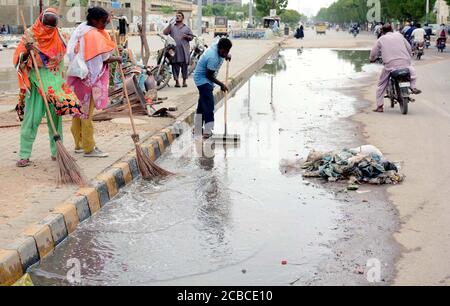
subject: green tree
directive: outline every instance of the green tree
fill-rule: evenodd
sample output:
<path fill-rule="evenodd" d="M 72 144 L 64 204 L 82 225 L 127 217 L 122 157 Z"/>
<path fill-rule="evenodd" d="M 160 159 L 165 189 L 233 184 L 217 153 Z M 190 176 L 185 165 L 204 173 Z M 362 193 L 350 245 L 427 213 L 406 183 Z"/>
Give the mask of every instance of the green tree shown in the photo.
<path fill-rule="evenodd" d="M 297 25 L 300 21 L 305 19 L 306 16 L 303 15 L 298 12 L 298 11 L 290 9 L 286 9 L 286 10 L 282 12 L 280 16 L 281 18 L 281 22 L 283 22 L 287 23 L 291 26 L 293 26 Z"/>
<path fill-rule="evenodd" d="M 217 4 L 213 5 L 208 5 L 203 7 L 202 10 L 203 16 L 225 16 L 230 20 L 241 20 L 248 17 L 248 4 L 240 5 L 231 5 L 225 6 L 221 4 Z"/>
<path fill-rule="evenodd" d="M 268 16 L 270 13 L 270 9 L 276 9 L 277 11 L 277 15 L 279 15 L 286 9 L 288 4 L 288 0 L 255 0 L 256 8 L 259 17 Z M 275 7 L 273 7 L 274 2 L 275 3 Z"/>
<path fill-rule="evenodd" d="M 172 14 L 174 11 L 173 7 L 167 6 L 161 6 L 160 10 L 161 12 L 162 13 L 168 15 L 168 14 Z"/>
<path fill-rule="evenodd" d="M 368 20 L 366 16 L 368 9 L 366 0 L 338 0 L 327 8 L 321 8 L 316 16 L 316 21 L 327 21 L 335 23 L 340 23 L 357 22 L 364 23 Z M 407 20 L 422 21 L 425 19 L 425 6 L 426 2 L 423 0 L 396 1 L 390 0 L 381 0 L 381 17 L 382 21 L 403 21 Z M 430 0 L 430 7 L 434 6 L 436 0 Z"/>
<path fill-rule="evenodd" d="M 202 15 L 205 16 L 213 16 L 212 9 L 212 5 L 206 5 L 208 6 L 203 6 L 202 9 Z"/>

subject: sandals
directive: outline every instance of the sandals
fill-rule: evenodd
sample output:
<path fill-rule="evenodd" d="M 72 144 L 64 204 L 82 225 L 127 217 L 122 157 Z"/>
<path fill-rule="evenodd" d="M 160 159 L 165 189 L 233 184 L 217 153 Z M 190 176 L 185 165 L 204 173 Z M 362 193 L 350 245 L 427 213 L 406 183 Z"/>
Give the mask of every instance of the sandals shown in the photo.
<path fill-rule="evenodd" d="M 19 160 L 16 164 L 17 167 L 22 168 L 30 166 L 31 163 L 29 159 L 23 159 Z"/>
<path fill-rule="evenodd" d="M 377 112 L 382 113 L 384 112 L 384 107 L 382 106 L 378 107 L 376 108 L 378 109 L 374 109 L 373 112 Z"/>
<path fill-rule="evenodd" d="M 94 150 L 89 153 L 84 153 L 84 157 L 88 157 L 103 158 L 109 157 L 109 154 L 102 151 L 96 147 L 95 146 Z"/>
<path fill-rule="evenodd" d="M 418 95 L 422 93 L 422 91 L 416 88 L 411 88 L 411 92 L 416 95 Z"/>

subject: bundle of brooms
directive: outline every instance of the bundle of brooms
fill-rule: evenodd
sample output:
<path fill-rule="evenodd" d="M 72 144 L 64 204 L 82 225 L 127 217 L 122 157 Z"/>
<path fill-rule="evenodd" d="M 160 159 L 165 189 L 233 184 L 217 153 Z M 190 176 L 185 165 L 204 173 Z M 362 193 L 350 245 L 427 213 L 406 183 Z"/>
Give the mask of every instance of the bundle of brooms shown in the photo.
<path fill-rule="evenodd" d="M 132 106 L 129 98 L 127 86 L 123 86 L 124 95 L 127 101 L 128 108 L 130 121 L 133 133 L 131 136 L 133 141 L 135 145 L 137 165 L 141 174 L 144 179 L 148 179 L 156 177 L 163 177 L 168 176 L 174 174 L 160 167 L 151 160 L 144 152 L 141 146 L 139 136 L 134 122 Z M 118 56 L 120 56 L 120 53 L 118 49 L 117 40 L 115 34 L 115 30 L 112 21 L 111 23 L 112 35 L 111 35 L 115 43 L 115 50 Z M 125 76 L 122 68 L 122 64 L 120 61 L 117 66 L 119 70 L 122 80 L 122 84 L 126 84 Z"/>
<path fill-rule="evenodd" d="M 58 170 L 57 175 L 57 184 L 76 184 L 82 186 L 86 185 L 85 179 L 80 168 L 73 157 L 71 156 L 62 143 L 61 137 L 58 133 L 50 110 L 49 103 L 47 99 L 42 81 L 40 75 L 39 70 L 34 52 L 34 50 L 30 50 L 32 62 L 40 88 L 41 92 L 43 93 L 42 96 L 46 109 L 48 119 L 51 125 L 53 136 L 56 146 L 57 151 L 56 158 L 57 166 Z M 27 28 L 25 20 L 22 11 L 21 13 L 22 21 L 24 25 L 25 33 Z"/>

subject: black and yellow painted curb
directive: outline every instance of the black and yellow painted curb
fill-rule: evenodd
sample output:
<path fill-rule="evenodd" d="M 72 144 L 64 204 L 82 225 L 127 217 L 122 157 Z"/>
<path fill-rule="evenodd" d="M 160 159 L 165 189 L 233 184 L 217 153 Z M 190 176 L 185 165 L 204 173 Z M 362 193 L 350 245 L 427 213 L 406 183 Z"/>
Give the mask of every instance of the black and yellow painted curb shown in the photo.
<path fill-rule="evenodd" d="M 43 258 L 49 254 L 76 229 L 79 224 L 87 219 L 98 211 L 117 195 L 121 188 L 125 187 L 140 176 L 137 165 L 135 153 L 130 153 L 104 171 L 92 180 L 90 186 L 79 189 L 74 195 L 52 211 L 47 217 L 29 227 L 11 244 L 4 249 L 0 249 L 0 285 L 4 286 L 25 284 L 30 285 L 31 280 L 26 273 L 29 267 L 37 263 Z M 180 126 L 183 122 L 189 126 L 193 124 L 196 106 L 193 106 L 180 116 L 178 120 L 172 125 L 143 140 L 141 145 L 145 153 L 155 162 L 170 146 L 177 137 L 183 132 Z M 229 80 L 229 86 L 231 90 L 235 90 L 257 70 L 263 65 L 271 54 L 278 49 L 277 45 L 257 61 L 238 73 L 238 77 Z M 215 91 L 215 98 L 216 106 L 222 99 L 224 94 L 220 91 Z"/>
<path fill-rule="evenodd" d="M 80 223 L 86 220 L 98 211 L 117 195 L 121 188 L 129 184 L 140 176 L 134 152 L 129 154 L 100 174 L 91 181 L 90 186 L 79 189 L 76 194 L 54 209 L 47 217 L 26 229 L 17 240 L 5 249 L 0 249 L 0 285 L 12 285 L 22 277 L 29 267 L 46 256 L 75 230 Z M 169 127 L 154 135 L 142 145 L 145 153 L 153 160 L 159 158 L 163 153 L 179 135 L 174 128 Z"/>

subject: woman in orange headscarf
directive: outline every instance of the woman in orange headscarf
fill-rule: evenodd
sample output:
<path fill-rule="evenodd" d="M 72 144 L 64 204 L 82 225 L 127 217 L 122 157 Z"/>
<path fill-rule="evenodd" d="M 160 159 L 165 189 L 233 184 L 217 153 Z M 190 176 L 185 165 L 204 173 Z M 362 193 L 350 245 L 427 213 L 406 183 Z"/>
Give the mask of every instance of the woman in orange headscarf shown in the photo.
<path fill-rule="evenodd" d="M 83 113 L 82 118 L 73 118 L 71 131 L 75 141 L 75 153 L 84 153 L 84 157 L 106 157 L 109 155 L 97 148 L 94 138 L 94 131 L 92 118 L 94 109 L 100 110 L 106 108 L 108 104 L 109 72 L 109 63 L 122 61 L 120 57 L 113 57 L 112 54 L 116 46 L 105 29 L 106 25 L 110 22 L 110 16 L 108 12 L 102 8 L 98 7 L 93 7 L 88 10 L 87 21 L 78 26 L 72 35 L 68 45 L 68 54 L 70 62 L 68 73 L 68 84 L 71 86 L 78 97 L 82 106 Z"/>
<path fill-rule="evenodd" d="M 36 137 L 38 128 L 46 112 L 43 96 L 45 94 L 50 104 L 50 111 L 59 134 L 62 136 L 62 115 L 69 115 L 80 116 L 81 112 L 78 98 L 69 88 L 65 82 L 64 69 L 64 58 L 66 51 L 66 43 L 57 27 L 59 18 L 55 9 L 50 8 L 43 11 L 31 28 L 27 29 L 18 47 L 15 52 L 13 62 L 17 71 L 21 92 L 25 97 L 25 107 L 20 136 L 20 159 L 17 163 L 18 168 L 29 166 L 32 147 Z M 41 79 L 44 86 L 44 93 L 40 87 L 33 66 L 30 54 L 31 49 L 35 53 Z M 49 131 L 52 160 L 56 155 L 56 147 L 49 121 L 47 119 Z"/>

